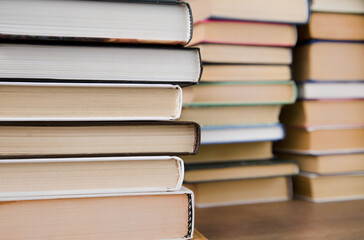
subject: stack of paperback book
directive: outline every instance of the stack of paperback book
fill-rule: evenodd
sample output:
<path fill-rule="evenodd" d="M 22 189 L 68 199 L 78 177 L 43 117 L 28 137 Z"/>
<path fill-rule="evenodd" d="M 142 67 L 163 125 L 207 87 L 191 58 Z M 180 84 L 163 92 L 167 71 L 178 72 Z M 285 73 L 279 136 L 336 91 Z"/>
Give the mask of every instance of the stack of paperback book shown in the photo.
<path fill-rule="evenodd" d="M 295 104 L 283 109 L 282 120 L 287 126 L 287 138 L 283 141 L 276 144 L 275 148 L 281 158 L 297 160 L 302 171 L 299 176 L 295 178 L 294 185 L 295 194 L 305 199 L 318 202 L 364 198 L 364 70 L 363 66 L 364 58 L 364 5 L 362 1 L 335 1 L 315 0 L 311 8 L 313 12 L 308 26 L 303 26 L 299 32 L 302 43 L 297 47 L 294 64 L 294 79 L 298 81 L 299 95 L 299 101 Z"/>
<path fill-rule="evenodd" d="M 293 103 L 296 98 L 296 89 L 292 79 L 290 67 L 292 60 L 292 47 L 296 44 L 297 38 L 295 23 L 301 24 L 307 22 L 309 17 L 309 6 L 307 0 L 299 0 L 221 1 L 217 0 L 203 1 L 190 1 L 196 19 L 193 38 L 190 45 L 200 47 L 204 68 L 201 84 L 193 87 L 193 97 L 191 103 L 186 104 L 181 119 L 196 121 L 202 126 L 200 155 L 185 158 L 186 168 L 185 182 L 196 191 L 196 206 L 210 206 L 283 200 L 289 199 L 291 195 L 290 176 L 298 173 L 298 166 L 293 162 L 276 160 L 272 161 L 272 142 L 284 138 L 284 130 L 278 119 L 282 105 Z M 202 20 L 205 16 L 209 19 Z"/>
<path fill-rule="evenodd" d="M 200 126 L 192 122 L 169 121 L 179 119 L 182 107 L 182 91 L 180 86 L 196 84 L 201 74 L 201 61 L 198 49 L 182 48 L 192 37 L 192 21 L 190 6 L 184 2 L 118 1 L 5 0 L 0 2 L 0 121 L 0 239 L 192 239 L 194 225 L 194 201 L 192 192 L 182 187 L 184 172 L 183 161 L 176 155 L 193 154 L 199 150 Z"/>

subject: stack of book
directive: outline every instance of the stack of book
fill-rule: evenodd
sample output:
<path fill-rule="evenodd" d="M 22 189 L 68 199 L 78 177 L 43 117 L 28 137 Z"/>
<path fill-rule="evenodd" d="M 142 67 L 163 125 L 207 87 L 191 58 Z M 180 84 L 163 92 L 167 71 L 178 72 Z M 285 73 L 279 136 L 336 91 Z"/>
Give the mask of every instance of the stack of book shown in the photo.
<path fill-rule="evenodd" d="M 149 2 L 112 1 L 8 0 L 0 3 L 0 79 L 0 239 L 192 239 L 194 224 L 194 199 L 191 191 L 182 187 L 184 172 L 183 160 L 176 155 L 193 154 L 198 151 L 200 135 L 199 125 L 192 122 L 168 121 L 179 119 L 182 107 L 182 91 L 180 85 L 190 85 L 198 82 L 201 72 L 201 61 L 198 49 L 181 48 L 192 38 L 192 19 L 189 5 L 182 2 Z"/>
<path fill-rule="evenodd" d="M 297 38 L 295 23 L 307 23 L 309 16 L 308 0 L 248 1 L 221 1 L 217 0 L 205 1 L 190 1 L 196 19 L 193 38 L 190 44 L 200 48 L 204 67 L 201 84 L 193 87 L 192 101 L 185 106 L 181 119 L 196 121 L 202 126 L 200 155 L 185 158 L 186 168 L 185 182 L 195 190 L 197 206 L 210 206 L 271 201 L 286 200 L 291 197 L 290 176 L 299 172 L 296 163 L 284 161 L 272 161 L 272 142 L 284 138 L 284 130 L 278 119 L 282 105 L 293 103 L 296 98 L 295 84 L 291 80 L 292 47 L 296 44 Z"/>
<path fill-rule="evenodd" d="M 308 25 L 301 28 L 299 32 L 302 43 L 297 47 L 294 64 L 294 79 L 297 80 L 299 91 L 299 100 L 295 105 L 284 107 L 281 119 L 287 126 L 287 138 L 283 141 L 276 144 L 275 148 L 281 158 L 297 160 L 302 171 L 294 181 L 294 190 L 296 195 L 308 200 L 316 202 L 357 199 L 364 198 L 364 70 L 363 66 L 364 58 L 364 5 L 362 1 L 336 1 L 314 0 L 312 7 L 312 16 Z"/>

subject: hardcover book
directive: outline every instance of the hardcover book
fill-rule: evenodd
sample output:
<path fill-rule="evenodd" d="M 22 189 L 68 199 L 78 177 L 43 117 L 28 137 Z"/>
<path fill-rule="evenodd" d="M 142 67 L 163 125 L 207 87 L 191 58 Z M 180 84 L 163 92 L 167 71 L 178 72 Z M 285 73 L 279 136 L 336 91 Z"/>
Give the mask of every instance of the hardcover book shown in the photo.
<path fill-rule="evenodd" d="M 45 83 L 13 82 L 0 82 L 0 103 L 1 109 L 0 116 L 0 120 L 5 121 L 46 121 L 55 120 L 72 121 L 79 120 L 83 121 L 106 120 L 173 120 L 178 119 L 181 113 L 182 103 L 182 90 L 178 85 L 146 84 L 109 84 L 81 83 L 77 84 L 73 83 Z"/>
<path fill-rule="evenodd" d="M 318 82 L 320 81 L 315 82 L 311 82 L 297 83 L 298 95 L 298 99 L 303 99 L 314 100 L 318 99 L 329 100 L 342 99 L 347 100 L 360 99 L 364 99 L 364 82 Z"/>
<path fill-rule="evenodd" d="M 201 43 L 215 43 L 239 45 L 271 46 L 282 47 L 291 47 L 295 45 L 297 40 L 297 34 L 295 25 L 285 24 L 262 23 L 256 22 L 235 21 L 223 20 L 206 20 L 200 23 L 199 23 L 194 26 L 194 35 L 189 45 L 193 45 Z"/>
<path fill-rule="evenodd" d="M 183 156 L 183 159 L 186 164 L 215 163 L 213 162 L 232 162 L 244 160 L 244 161 L 255 160 L 265 160 L 273 158 L 272 149 L 272 141 L 263 141 L 261 142 L 251 142 L 237 143 L 219 144 L 215 144 L 201 145 L 200 148 L 199 154 L 195 155 L 189 155 Z"/>
<path fill-rule="evenodd" d="M 116 157 L 94 158 L 55 158 L 33 159 L 0 159 L 0 198 L 27 197 L 36 196 L 59 195 L 100 194 L 104 193 L 137 192 L 168 191 L 179 190 L 182 184 L 184 173 L 183 160 L 177 157 Z"/>
<path fill-rule="evenodd" d="M 292 103 L 296 100 L 296 89 L 293 81 L 282 81 L 280 82 L 229 82 L 205 83 L 194 86 L 194 98 L 190 106 L 231 106 L 254 105 L 276 105 Z"/>
<path fill-rule="evenodd" d="M 0 38 L 6 39 L 37 40 L 75 41 L 98 42 L 137 43 L 145 43 L 183 45 L 188 43 L 192 36 L 192 19 L 191 10 L 188 4 L 180 1 L 96 1 L 87 0 L 85 1 L 77 0 L 66 1 L 56 0 L 2 0 L 0 7 Z"/>
<path fill-rule="evenodd" d="M 9 239 L 29 239 L 46 240 L 52 238 L 63 240 L 70 239 L 70 236 L 80 239 L 95 238 L 115 240 L 120 239 L 189 239 L 193 237 L 194 223 L 194 200 L 193 193 L 184 187 L 181 191 L 138 193 L 111 193 L 87 195 L 51 195 L 44 197 L 39 196 L 28 198 L 1 198 L 0 211 L 0 235 L 5 236 Z M 21 225 L 21 231 L 18 230 Z"/>
<path fill-rule="evenodd" d="M 137 155 L 141 156 L 150 155 L 175 155 L 194 154 L 198 152 L 200 137 L 200 128 L 198 124 L 190 122 L 179 122 L 158 121 L 154 122 L 1 122 L 0 127 L 0 158 L 22 158 L 53 157 L 60 156 L 64 157 L 85 156 L 114 156 Z"/>
<path fill-rule="evenodd" d="M 364 12 L 364 5 L 362 1 L 363 0 L 312 0 L 311 9 L 312 11 L 317 12 L 334 12 L 339 13 L 358 14 L 363 14 Z"/>
<path fill-rule="evenodd" d="M 283 160 L 255 160 L 251 161 L 241 161 L 227 162 L 213 163 L 191 164 L 185 164 L 185 174 L 184 183 L 197 183 L 215 181 L 223 181 L 245 179 L 263 178 L 295 175 L 299 173 L 299 169 L 297 163 L 293 161 Z"/>
<path fill-rule="evenodd" d="M 189 48 L 163 47 L 137 47 L 134 45 L 93 46 L 83 45 L 59 45 L 51 44 L 47 45 L 33 44 L 10 44 L 4 43 L 0 45 L 0 60 L 3 64 L 0 65 L 0 79 L 7 81 L 10 79 L 33 81 L 62 82 L 89 82 L 154 83 L 193 84 L 198 82 L 202 71 L 199 49 Z"/>

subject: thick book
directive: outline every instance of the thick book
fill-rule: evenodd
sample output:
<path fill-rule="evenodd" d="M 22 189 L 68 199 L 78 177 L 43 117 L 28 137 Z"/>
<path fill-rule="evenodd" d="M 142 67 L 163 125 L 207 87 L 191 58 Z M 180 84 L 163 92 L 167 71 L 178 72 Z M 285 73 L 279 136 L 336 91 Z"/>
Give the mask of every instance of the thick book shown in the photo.
<path fill-rule="evenodd" d="M 275 142 L 274 149 L 280 152 L 291 153 L 297 153 L 318 155 L 325 154 L 355 153 L 364 152 L 364 125 L 354 125 L 352 126 L 346 125 L 344 126 L 319 126 L 304 128 L 294 127 L 286 129 L 286 135 L 283 141 Z"/>
<path fill-rule="evenodd" d="M 364 14 L 364 5 L 362 1 L 363 0 L 312 0 L 311 6 L 311 10 L 314 12 L 333 12 L 338 13 L 357 14 Z"/>
<path fill-rule="evenodd" d="M 10 79 L 33 81 L 44 81 L 51 82 L 55 81 L 72 82 L 103 82 L 154 83 L 193 84 L 198 82 L 202 71 L 202 67 L 200 57 L 199 50 L 194 48 L 158 47 L 149 47 L 151 46 L 137 47 L 134 45 L 113 45 L 105 46 L 85 45 L 61 45 L 51 44 L 47 45 L 33 44 L 14 44 L 2 43 L 0 46 L 0 79 L 7 81 Z"/>
<path fill-rule="evenodd" d="M 238 106 L 222 106 L 194 107 L 190 107 L 187 103 L 183 109 L 180 120 L 185 121 L 191 121 L 198 122 L 202 126 L 213 126 L 222 125 L 226 126 L 237 125 L 248 125 L 265 124 L 280 123 L 278 118 L 281 110 L 281 105 L 260 105 Z"/>
<path fill-rule="evenodd" d="M 335 174 L 325 174 L 325 175 L 303 172 L 300 173 L 300 175 L 293 178 L 294 189 L 294 193 L 296 197 L 313 202 L 318 203 L 322 202 L 343 201 L 355 200 L 364 199 L 364 172 L 362 171 L 360 172 L 347 173 Z"/>
<path fill-rule="evenodd" d="M 198 124 L 191 122 L 184 122 L 157 121 L 153 122 L 0 122 L 0 158 L 46 157 L 59 156 L 66 157 L 73 156 L 114 156 L 137 155 L 143 156 L 148 155 L 165 155 L 194 154 L 198 152 L 200 137 L 200 128 Z"/>
<path fill-rule="evenodd" d="M 182 90 L 178 85 L 156 84 L 125 84 L 65 83 L 41 83 L 19 82 L 0 82 L 0 103 L 1 107 L 0 120 L 5 121 L 52 121 L 56 120 L 71 121 L 79 120 L 83 121 L 106 120 L 173 120 L 178 119 L 181 113 L 182 103 Z"/>
<path fill-rule="evenodd" d="M 293 81 L 282 81 L 280 82 L 227 82 L 205 83 L 194 86 L 194 98 L 190 106 L 231 106 L 254 105 L 277 105 L 293 103 L 296 99 L 296 88 Z"/>
<path fill-rule="evenodd" d="M 364 15 L 354 14 L 328 13 L 316 12 L 311 15 L 310 21 L 308 25 L 303 25 L 298 27 L 299 36 L 299 40 L 316 39 L 327 40 L 350 41 L 364 41 L 364 32 L 363 28 L 364 24 Z"/>
<path fill-rule="evenodd" d="M 193 45 L 201 43 L 215 43 L 239 45 L 273 46 L 280 47 L 291 47 L 295 45 L 297 40 L 297 34 L 295 25 L 285 24 L 264 23 L 256 22 L 237 21 L 221 20 L 206 20 L 199 23 L 194 26 L 194 35 L 189 45 Z"/>
<path fill-rule="evenodd" d="M 235 143 L 252 142 L 256 142 L 275 141 L 283 139 L 285 135 L 283 127 L 281 124 L 268 124 L 264 125 L 259 125 L 223 126 L 208 126 L 202 127 L 201 132 L 201 144 L 220 144 Z"/>
<path fill-rule="evenodd" d="M 138 193 L 113 193 L 86 195 L 82 194 L 74 196 L 66 195 L 53 195 L 42 197 L 1 199 L 0 210 L 0 236 L 4 236 L 8 239 L 35 239 L 40 240 L 57 239 L 64 240 L 72 238 L 83 239 L 169 239 L 189 239 L 193 237 L 194 223 L 194 200 L 193 193 L 184 187 L 181 191 Z"/>
<path fill-rule="evenodd" d="M 183 160 L 177 157 L 120 157 L 90 158 L 54 158 L 32 159 L 0 159 L 0 198 L 25 197 L 37 196 L 58 195 L 99 194 L 105 193 L 167 191 L 179 190 L 182 184 L 184 173 Z"/>
<path fill-rule="evenodd" d="M 357 153 L 339 154 L 314 155 L 286 153 L 281 153 L 277 153 L 278 158 L 283 159 L 293 160 L 298 162 L 301 170 L 307 172 L 322 174 L 331 174 L 338 173 L 364 171 L 364 152 Z"/>
<path fill-rule="evenodd" d="M 196 207 L 212 207 L 245 204 L 250 204 L 267 202 L 286 201 L 292 198 L 292 188 L 291 177 L 280 177 L 236 180 L 207 182 L 190 184 L 184 184 L 193 191 L 196 199 L 195 203 Z"/>
<path fill-rule="evenodd" d="M 185 163 L 190 165 L 193 164 L 209 163 L 222 162 L 238 162 L 242 160 L 246 161 L 255 160 L 265 160 L 273 158 L 272 149 L 272 141 L 264 141 L 262 142 L 250 142 L 240 143 L 218 144 L 204 145 L 200 146 L 199 154 L 195 155 L 187 156 L 182 156 Z"/>
<path fill-rule="evenodd" d="M 298 164 L 294 161 L 282 160 L 276 160 L 239 161 L 229 162 L 212 163 L 190 164 L 185 164 L 185 174 L 184 183 L 198 183 L 216 181 L 226 181 L 244 179 L 250 179 L 274 177 L 285 176 L 290 176 L 298 174 L 299 172 Z"/>
<path fill-rule="evenodd" d="M 298 95 L 298 99 L 316 100 L 319 99 L 327 100 L 334 99 L 342 99 L 346 100 L 359 99 L 364 99 L 364 81 L 358 82 L 318 82 L 320 81 L 315 82 L 311 81 L 311 82 L 298 83 L 297 85 Z"/>
<path fill-rule="evenodd" d="M 204 64 L 204 71 L 201 78 L 201 82 L 237 82 L 241 81 L 244 82 L 266 82 L 283 81 L 287 81 L 292 79 L 290 66 L 288 64 L 284 65 L 262 65 L 248 64 L 244 65 L 230 64 Z"/>
<path fill-rule="evenodd" d="M 1 2 L 0 9 L 1 20 L 0 25 L 0 38 L 7 39 L 36 40 L 79 41 L 96 42 L 137 43 L 171 44 L 174 45 L 183 45 L 189 42 L 192 36 L 192 19 L 191 10 L 188 4 L 180 1 L 96 1 L 87 0 L 85 1 L 75 0 L 68 1 L 54 0 L 6 0 Z"/>
<path fill-rule="evenodd" d="M 188 0 L 192 7 L 194 14 L 194 18 L 199 19 L 209 18 L 216 19 L 242 20 L 251 21 L 271 22 L 288 23 L 296 23 L 301 24 L 307 22 L 310 14 L 309 7 L 309 0 L 277 0 L 273 1 L 269 0 L 255 0 L 251 1 L 231 0 L 227 0 L 223 1 L 219 0 L 211 0 L 207 1 L 195 0 Z"/>
<path fill-rule="evenodd" d="M 296 126 L 301 126 L 308 127 L 306 126 L 329 125 L 333 126 L 338 125 L 364 125 L 364 100 L 359 99 L 355 100 L 347 99 L 349 100 L 326 100 L 298 101 L 294 104 L 285 106 L 282 110 L 280 117 L 281 122 L 287 125 Z"/>
<path fill-rule="evenodd" d="M 235 64 L 274 64 L 287 65 L 292 63 L 292 48 L 261 46 L 235 45 L 223 44 L 200 44 L 195 46 L 200 48 L 203 63 L 212 63 Z"/>
<path fill-rule="evenodd" d="M 364 81 L 364 71 L 362 64 L 364 61 L 364 44 L 355 42 L 323 41 L 312 41 L 295 48 L 293 70 L 293 79 L 297 81 L 344 81 Z"/>

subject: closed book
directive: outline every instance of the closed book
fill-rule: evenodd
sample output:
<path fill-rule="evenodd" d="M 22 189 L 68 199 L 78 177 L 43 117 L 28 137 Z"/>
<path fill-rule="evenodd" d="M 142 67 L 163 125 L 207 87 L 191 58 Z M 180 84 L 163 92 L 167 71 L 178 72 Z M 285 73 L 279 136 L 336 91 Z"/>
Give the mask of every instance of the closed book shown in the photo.
<path fill-rule="evenodd" d="M 29 81 L 66 82 L 89 82 L 154 83 L 193 84 L 198 82 L 202 71 L 202 67 L 198 48 L 194 49 L 171 47 L 135 47 L 135 45 L 115 45 L 111 46 L 79 45 L 61 45 L 51 44 L 47 45 L 33 44 L 12 44 L 2 43 L 0 46 L 0 60 L 3 64 L 0 65 L 0 79 L 18 81 L 25 80 Z"/>
<path fill-rule="evenodd" d="M 282 125 L 278 124 L 269 124 L 265 125 L 259 125 L 223 126 L 208 126 L 202 127 L 201 132 L 201 144 L 219 144 L 236 143 L 251 142 L 255 142 L 276 141 L 284 138 L 285 133 Z"/>
<path fill-rule="evenodd" d="M 240 161 L 228 162 L 212 163 L 190 164 L 185 164 L 185 174 L 184 183 L 196 183 L 216 181 L 223 181 L 244 179 L 265 178 L 283 176 L 289 176 L 298 174 L 299 170 L 297 162 L 286 160 L 253 160 L 251 161 Z"/>
<path fill-rule="evenodd" d="M 344 126 L 319 126 L 303 128 L 297 127 L 286 128 L 286 136 L 284 140 L 275 143 L 274 149 L 280 152 L 291 153 L 311 154 L 316 155 L 350 153 L 358 153 L 364 151 L 364 125 L 351 125 L 353 126 L 346 125 Z"/>
<path fill-rule="evenodd" d="M 194 223 L 194 202 L 193 193 L 184 187 L 181 191 L 138 193 L 110 193 L 89 195 L 85 194 L 73 195 L 51 195 L 44 197 L 1 199 L 0 210 L 0 235 L 10 239 L 31 239 L 44 240 L 52 238 L 63 240 L 74 238 L 82 239 L 93 238 L 114 240 L 119 239 L 189 239 L 193 237 Z M 21 225 L 21 231 L 18 230 Z"/>
<path fill-rule="evenodd" d="M 338 154 L 315 155 L 292 153 L 286 153 L 278 152 L 277 155 L 280 159 L 284 159 L 293 160 L 298 162 L 301 170 L 305 172 L 324 174 L 347 173 L 353 172 L 364 171 L 364 152 L 354 153 Z"/>
<path fill-rule="evenodd" d="M 268 124 L 276 123 L 280 122 L 278 118 L 281 110 L 281 105 L 259 105 L 237 106 L 218 106 L 220 105 L 213 106 L 213 105 L 206 107 L 189 107 L 188 104 L 183 109 L 180 120 L 198 122 L 202 126 L 213 126 L 222 125 L 226 126 L 237 125 L 245 125 Z"/>
<path fill-rule="evenodd" d="M 298 28 L 299 36 L 298 34 L 300 40 L 313 39 L 331 40 L 348 41 L 364 41 L 364 32 L 363 28 L 364 24 L 364 15 L 354 14 L 328 13 L 315 12 L 311 14 L 310 21 L 308 25 L 303 25 Z"/>
<path fill-rule="evenodd" d="M 162 155 L 195 154 L 198 150 L 200 139 L 200 128 L 198 124 L 191 122 L 180 122 L 156 121 L 154 122 L 1 122 L 0 127 L 0 157 L 5 158 L 9 157 L 13 158 L 26 157 L 28 158 L 60 156 L 64 157 L 85 156 L 98 156 L 153 155 L 157 156 Z"/>
<path fill-rule="evenodd" d="M 173 120 L 178 119 L 181 113 L 182 101 L 182 90 L 178 85 L 156 84 L 125 84 L 57 83 L 0 82 L 0 103 L 2 111 L 0 113 L 0 120 L 5 121 L 41 121 L 60 120 L 67 121 L 82 120 L 86 121 L 97 120 Z"/>
<path fill-rule="evenodd" d="M 1 18 L 0 29 L 0 37 L 7 39 L 41 40 L 76 41 L 99 42 L 136 43 L 149 43 L 183 45 L 189 42 L 192 36 L 192 20 L 191 11 L 188 4 L 178 1 L 94 1 L 88 0 L 84 1 L 76 0 L 69 1 L 53 0 L 6 0 L 1 2 L 0 11 Z"/>
<path fill-rule="evenodd" d="M 364 5 L 362 1 L 363 0 L 343 0 L 345 1 L 339 0 L 312 0 L 311 9 L 314 12 L 334 12 L 338 13 L 357 14 L 363 14 L 364 12 Z"/>
<path fill-rule="evenodd" d="M 177 157 L 120 157 L 90 158 L 54 158 L 32 159 L 0 159 L 0 198 L 29 197 L 36 196 L 59 195 L 97 194 L 106 193 L 165 191 L 180 190 L 184 175 L 183 160 Z"/>
<path fill-rule="evenodd" d="M 336 174 L 323 174 L 325 175 L 303 172 L 301 172 L 299 176 L 294 177 L 293 183 L 295 196 L 299 198 L 317 203 L 323 202 L 342 201 L 355 200 L 364 199 L 364 172 L 363 171 L 359 172 Z"/>
<path fill-rule="evenodd" d="M 266 23 L 242 21 L 218 20 L 206 20 L 199 23 L 194 26 L 194 36 L 189 44 L 193 45 L 201 43 L 215 43 L 224 44 L 245 45 L 268 46 L 287 47 L 291 47 L 295 45 L 297 40 L 297 33 L 294 25 L 286 24 L 280 24 Z"/>
<path fill-rule="evenodd" d="M 203 74 L 201 78 L 201 82 L 260 82 L 264 82 L 287 81 L 292 79 L 290 66 L 288 64 L 284 65 L 261 65 L 249 64 L 245 65 L 231 64 L 204 64 L 204 70 Z"/>
<path fill-rule="evenodd" d="M 293 69 L 293 79 L 297 81 L 330 81 L 328 82 L 337 81 L 364 81 L 364 70 L 362 67 L 362 63 L 364 60 L 364 44 L 355 42 L 323 41 L 313 41 L 300 45 L 295 49 Z"/>
<path fill-rule="evenodd" d="M 302 126 L 306 127 L 310 126 L 337 125 L 364 125 L 364 100 L 357 99 L 357 100 L 348 99 L 346 100 L 326 100 L 298 101 L 294 104 L 285 106 L 282 110 L 282 114 L 280 115 L 280 119 L 284 124 L 296 126 Z"/>
<path fill-rule="evenodd" d="M 195 203 L 196 207 L 212 207 L 245 204 L 261 203 L 266 202 L 286 201 L 292 198 L 292 192 L 291 177 L 280 176 L 282 177 L 251 179 L 207 182 L 188 184 L 184 184 L 195 193 Z"/>
<path fill-rule="evenodd" d="M 227 82 L 205 83 L 194 86 L 194 97 L 193 102 L 188 105 L 193 106 L 231 106 L 254 105 L 278 105 L 292 103 L 296 100 L 296 88 L 294 82 L 290 81 L 282 81 L 280 82 Z"/>
<path fill-rule="evenodd" d="M 306 23 L 309 17 L 309 1 L 305 0 L 277 0 L 273 1 L 267 0 L 242 1 L 236 0 L 224 0 L 226 1 L 214 0 L 205 1 L 197 0 L 188 0 L 194 10 L 194 18 L 201 19 L 205 18 L 238 20 L 255 21 L 267 22 Z M 195 13 L 196 8 L 196 15 Z"/>
<path fill-rule="evenodd" d="M 200 48 L 202 58 L 203 62 L 208 63 L 238 64 L 292 64 L 292 48 L 261 46 L 236 45 L 222 44 L 200 44 L 195 46 Z"/>
<path fill-rule="evenodd" d="M 233 162 L 256 160 L 265 160 L 273 158 L 272 149 L 272 141 L 264 141 L 262 142 L 251 142 L 237 143 L 219 144 L 215 144 L 201 145 L 200 148 L 199 154 L 195 155 L 187 156 L 182 156 L 185 163 L 190 165 L 193 164 L 209 163 L 224 162 Z"/>
<path fill-rule="evenodd" d="M 364 82 L 321 82 L 317 81 L 315 82 L 311 81 L 311 82 L 298 83 L 297 85 L 298 95 L 298 99 L 317 100 L 317 99 L 330 100 L 335 100 L 342 99 L 347 100 L 360 99 L 364 99 Z"/>

